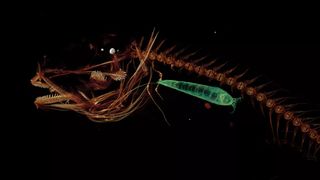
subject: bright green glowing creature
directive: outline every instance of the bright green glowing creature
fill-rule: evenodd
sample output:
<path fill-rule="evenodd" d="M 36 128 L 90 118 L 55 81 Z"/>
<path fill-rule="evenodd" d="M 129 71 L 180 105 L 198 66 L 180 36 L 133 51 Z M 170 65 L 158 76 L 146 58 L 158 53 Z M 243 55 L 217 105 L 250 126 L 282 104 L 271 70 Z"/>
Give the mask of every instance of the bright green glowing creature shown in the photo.
<path fill-rule="evenodd" d="M 224 90 L 218 87 L 209 86 L 190 82 L 183 81 L 169 80 L 161 80 L 157 83 L 162 85 L 179 91 L 190 95 L 204 100 L 217 105 L 226 106 L 232 106 L 233 108 L 232 114 L 235 111 L 236 105 L 241 99 L 241 97 L 239 98 L 234 98 L 228 93 Z"/>

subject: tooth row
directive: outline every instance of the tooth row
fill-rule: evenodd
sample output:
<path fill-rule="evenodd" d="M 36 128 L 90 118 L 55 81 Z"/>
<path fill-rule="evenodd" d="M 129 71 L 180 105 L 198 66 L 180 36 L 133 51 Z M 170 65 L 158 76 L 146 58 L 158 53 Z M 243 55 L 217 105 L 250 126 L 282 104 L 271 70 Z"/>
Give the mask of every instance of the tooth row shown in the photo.
<path fill-rule="evenodd" d="M 36 98 L 35 103 L 46 104 L 54 103 L 59 102 L 66 100 L 67 100 L 66 96 L 61 95 L 57 94 L 49 94 L 51 95 L 47 95 Z"/>

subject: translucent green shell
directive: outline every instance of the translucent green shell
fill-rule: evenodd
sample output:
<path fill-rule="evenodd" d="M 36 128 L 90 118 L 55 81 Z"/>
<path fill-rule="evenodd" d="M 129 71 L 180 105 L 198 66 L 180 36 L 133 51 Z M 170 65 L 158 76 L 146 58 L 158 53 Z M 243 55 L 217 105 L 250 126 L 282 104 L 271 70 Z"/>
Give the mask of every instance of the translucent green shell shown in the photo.
<path fill-rule="evenodd" d="M 190 82 L 183 81 L 169 80 L 162 80 L 158 81 L 158 84 L 171 88 L 190 95 L 204 100 L 217 105 L 226 106 L 230 106 L 234 107 L 232 112 L 234 112 L 237 102 L 242 98 L 234 98 L 228 93 L 222 89 L 218 87 L 209 86 Z"/>

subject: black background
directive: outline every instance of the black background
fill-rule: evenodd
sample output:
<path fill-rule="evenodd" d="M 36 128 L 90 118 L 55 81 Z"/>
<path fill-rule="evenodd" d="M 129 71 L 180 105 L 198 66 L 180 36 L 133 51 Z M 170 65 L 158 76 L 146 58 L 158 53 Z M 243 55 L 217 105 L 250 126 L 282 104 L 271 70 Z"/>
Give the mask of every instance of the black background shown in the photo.
<path fill-rule="evenodd" d="M 306 161 L 290 150 L 272 146 L 265 142 L 264 120 L 258 111 L 244 103 L 239 106 L 236 113 L 232 115 L 222 108 L 214 106 L 208 111 L 203 106 L 203 101 L 166 89 L 160 89 L 165 100 L 159 103 L 173 126 L 167 126 L 158 110 L 150 103 L 147 107 L 118 123 L 96 124 L 79 115 L 72 112 L 42 111 L 35 108 L 32 101 L 40 94 L 30 84 L 30 80 L 36 71 L 36 64 L 44 54 L 84 36 L 105 32 L 116 33 L 130 38 L 142 34 L 148 35 L 155 26 L 160 32 L 160 36 L 181 44 L 203 47 L 217 57 L 249 67 L 273 80 L 297 96 L 305 98 L 316 104 L 320 101 L 318 83 L 319 38 L 316 11 L 298 6 L 294 9 L 287 7 L 270 9 L 263 6 L 243 9 L 200 4 L 176 7 L 164 2 L 163 3 L 139 7 L 120 4 L 107 4 L 59 6 L 43 5 L 21 11 L 17 9 L 17 17 L 10 21 L 9 32 L 3 35 L 9 37 L 9 72 L 5 77 L 14 86 L 8 90 L 15 95 L 9 101 L 6 121 L 12 123 L 12 129 L 6 134 L 12 154 L 8 155 L 10 160 L 7 166 L 16 170 L 11 176 L 21 175 L 44 179 L 220 179 L 318 179 L 319 163 Z M 173 72 L 168 68 L 165 73 L 171 78 L 197 81 L 197 77 L 192 74 L 182 74 L 178 71 Z M 206 82 L 200 78 L 199 82 Z"/>

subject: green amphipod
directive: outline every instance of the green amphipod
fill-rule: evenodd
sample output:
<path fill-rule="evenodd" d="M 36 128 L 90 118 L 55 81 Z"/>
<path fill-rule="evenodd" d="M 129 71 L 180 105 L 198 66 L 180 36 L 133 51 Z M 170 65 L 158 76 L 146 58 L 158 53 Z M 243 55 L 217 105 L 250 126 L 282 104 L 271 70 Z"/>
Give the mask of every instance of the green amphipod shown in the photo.
<path fill-rule="evenodd" d="M 224 90 L 218 87 L 209 86 L 190 82 L 183 81 L 169 80 L 161 80 L 157 83 L 162 85 L 179 91 L 190 95 L 207 101 L 214 104 L 224 106 L 232 106 L 233 108 L 232 114 L 235 111 L 236 105 L 241 98 L 234 98 L 228 93 Z"/>

